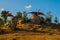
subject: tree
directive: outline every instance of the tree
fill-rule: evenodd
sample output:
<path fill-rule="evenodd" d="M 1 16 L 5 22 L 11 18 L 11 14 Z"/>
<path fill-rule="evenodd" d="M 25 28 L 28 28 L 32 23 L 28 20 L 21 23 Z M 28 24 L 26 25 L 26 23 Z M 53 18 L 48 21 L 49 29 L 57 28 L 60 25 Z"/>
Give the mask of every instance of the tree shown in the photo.
<path fill-rule="evenodd" d="M 22 18 L 24 23 L 28 22 L 26 21 L 28 20 L 26 11 L 24 11 L 23 14 L 23 18 Z"/>
<path fill-rule="evenodd" d="M 7 21 L 7 10 L 6 12 L 5 10 L 1 12 L 1 16 L 4 20 L 5 24 Z"/>
<path fill-rule="evenodd" d="M 47 11 L 46 21 L 47 23 L 51 23 L 52 17 L 50 10 L 48 13 Z"/>
<path fill-rule="evenodd" d="M 23 13 L 24 16 L 22 17 L 26 18 L 27 16 L 27 14 L 25 10 Z"/>
<path fill-rule="evenodd" d="M 58 22 L 58 19 L 56 15 L 55 18 L 54 23 L 57 24 L 58 24 L 59 20 Z"/>
<path fill-rule="evenodd" d="M 22 13 L 21 12 L 17 12 L 17 15 L 16 15 L 18 19 L 22 19 Z"/>
<path fill-rule="evenodd" d="M 11 20 L 7 20 L 8 24 L 11 24 Z"/>
<path fill-rule="evenodd" d="M 0 29 L 4 26 L 4 22 L 3 19 L 0 18 Z"/>

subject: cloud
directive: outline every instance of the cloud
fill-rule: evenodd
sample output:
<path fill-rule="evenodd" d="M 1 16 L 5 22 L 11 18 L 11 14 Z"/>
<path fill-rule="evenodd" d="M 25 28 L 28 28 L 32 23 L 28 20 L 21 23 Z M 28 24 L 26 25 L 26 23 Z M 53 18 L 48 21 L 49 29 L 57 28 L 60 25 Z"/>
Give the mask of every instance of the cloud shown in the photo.
<path fill-rule="evenodd" d="M 3 8 L 1 8 L 1 11 L 6 10 Z"/>
<path fill-rule="evenodd" d="M 29 9 L 33 6 L 29 5 L 24 7 L 27 9 Z"/>

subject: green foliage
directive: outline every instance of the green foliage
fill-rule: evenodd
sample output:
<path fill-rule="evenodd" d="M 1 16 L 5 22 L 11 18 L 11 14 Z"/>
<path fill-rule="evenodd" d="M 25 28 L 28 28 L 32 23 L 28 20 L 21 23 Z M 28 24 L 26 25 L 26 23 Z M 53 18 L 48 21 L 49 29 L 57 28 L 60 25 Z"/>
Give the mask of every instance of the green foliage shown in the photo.
<path fill-rule="evenodd" d="M 17 12 L 17 15 L 16 15 L 18 18 L 19 19 L 23 18 L 22 17 L 22 13 L 21 12 Z"/>
<path fill-rule="evenodd" d="M 59 20 L 58 22 L 58 19 L 56 15 L 55 18 L 54 22 L 58 24 Z"/>
<path fill-rule="evenodd" d="M 25 10 L 23 13 L 23 17 L 26 18 L 27 16 L 27 14 Z"/>
<path fill-rule="evenodd" d="M 47 12 L 47 14 L 46 18 L 51 19 L 52 17 L 51 12 Z"/>
<path fill-rule="evenodd" d="M 50 24 L 52 21 L 52 16 L 50 10 L 48 13 L 47 11 L 46 19 Z"/>
<path fill-rule="evenodd" d="M 3 19 L 0 18 L 0 29 L 4 26 L 4 22 Z"/>
<path fill-rule="evenodd" d="M 24 20 L 28 19 L 27 16 L 26 10 L 25 12 L 24 10 L 22 19 Z"/>
<path fill-rule="evenodd" d="M 11 20 L 7 20 L 9 24 L 11 24 Z"/>
<path fill-rule="evenodd" d="M 7 21 L 7 12 L 6 11 L 2 11 L 1 14 L 2 19 L 3 17 L 5 24 Z"/>

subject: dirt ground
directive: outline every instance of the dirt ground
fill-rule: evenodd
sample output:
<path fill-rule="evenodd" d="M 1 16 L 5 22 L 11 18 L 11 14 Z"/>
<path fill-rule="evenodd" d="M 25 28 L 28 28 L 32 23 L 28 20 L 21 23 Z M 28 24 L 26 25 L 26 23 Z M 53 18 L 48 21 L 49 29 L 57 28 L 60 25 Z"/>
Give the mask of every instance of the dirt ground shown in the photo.
<path fill-rule="evenodd" d="M 32 32 L 16 32 L 14 33 L 2 34 L 0 34 L 0 40 L 60 40 L 60 35 L 55 35 L 57 34 L 51 35 L 40 33 L 34 32 L 36 33 Z"/>

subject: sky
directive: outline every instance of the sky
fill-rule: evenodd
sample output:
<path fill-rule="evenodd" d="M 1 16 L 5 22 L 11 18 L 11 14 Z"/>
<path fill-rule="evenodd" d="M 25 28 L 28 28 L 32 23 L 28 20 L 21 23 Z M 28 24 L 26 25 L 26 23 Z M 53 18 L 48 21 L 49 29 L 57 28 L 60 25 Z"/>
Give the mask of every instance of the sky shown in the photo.
<path fill-rule="evenodd" d="M 60 21 L 60 0 L 0 0 L 0 13 L 2 10 L 6 10 L 12 12 L 13 15 L 16 15 L 16 12 L 20 12 L 19 11 L 23 12 L 24 11 L 29 12 L 34 11 L 38 11 L 38 9 L 41 9 L 39 10 L 45 14 L 49 11 L 51 11 L 51 15 L 53 16 L 52 20 L 53 18 L 53 21 L 55 16 L 57 16 L 59 21 Z"/>

